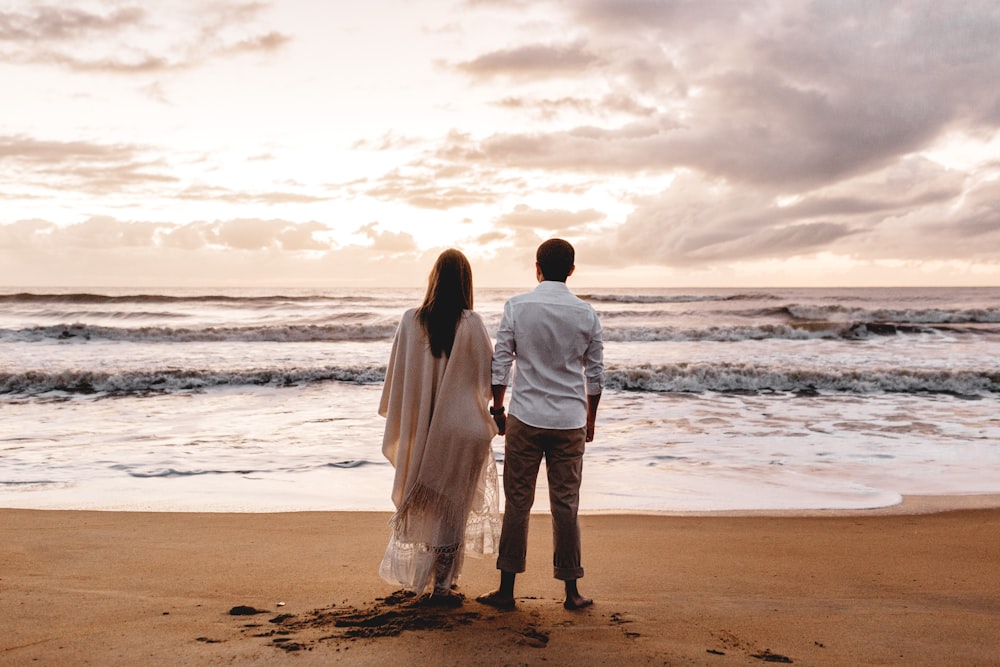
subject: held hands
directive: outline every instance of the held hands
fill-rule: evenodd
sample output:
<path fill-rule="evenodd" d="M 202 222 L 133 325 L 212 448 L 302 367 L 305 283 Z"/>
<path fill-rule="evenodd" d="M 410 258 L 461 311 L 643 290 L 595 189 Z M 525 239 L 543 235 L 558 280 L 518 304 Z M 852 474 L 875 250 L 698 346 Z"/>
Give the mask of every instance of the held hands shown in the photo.
<path fill-rule="evenodd" d="M 490 407 L 489 411 L 495 422 L 498 430 L 498 434 L 502 436 L 505 435 L 506 425 L 506 418 L 504 406 L 498 408 Z"/>
<path fill-rule="evenodd" d="M 504 436 L 506 428 L 506 416 L 502 414 L 494 416 L 494 420 L 497 426 L 498 430 L 498 435 Z"/>
<path fill-rule="evenodd" d="M 494 420 L 498 430 L 498 434 L 502 436 L 505 435 L 506 427 L 506 419 L 505 408 L 502 406 L 498 408 L 490 407 L 489 411 Z M 586 424 L 586 442 L 592 442 L 595 434 L 595 425 L 596 419 L 588 417 Z"/>

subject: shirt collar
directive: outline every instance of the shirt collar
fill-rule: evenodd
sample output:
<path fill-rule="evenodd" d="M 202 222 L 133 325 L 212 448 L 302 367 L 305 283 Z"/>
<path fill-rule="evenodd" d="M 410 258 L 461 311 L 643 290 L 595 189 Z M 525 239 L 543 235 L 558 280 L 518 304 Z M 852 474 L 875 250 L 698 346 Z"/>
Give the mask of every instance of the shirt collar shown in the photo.
<path fill-rule="evenodd" d="M 550 281 L 546 280 L 539 283 L 535 289 L 537 291 L 548 291 L 569 292 L 568 287 L 565 282 L 559 281 Z"/>

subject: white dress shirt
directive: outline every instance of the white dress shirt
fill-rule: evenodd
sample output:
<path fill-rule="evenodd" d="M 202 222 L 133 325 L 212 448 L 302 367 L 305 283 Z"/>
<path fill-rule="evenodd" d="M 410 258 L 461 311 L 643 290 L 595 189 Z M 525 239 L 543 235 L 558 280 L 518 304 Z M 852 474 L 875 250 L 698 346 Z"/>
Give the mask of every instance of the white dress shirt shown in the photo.
<path fill-rule="evenodd" d="M 514 369 L 509 413 L 524 423 L 538 428 L 571 429 L 586 426 L 587 395 L 602 393 L 604 381 L 602 328 L 598 317 L 592 306 L 571 293 L 564 282 L 543 281 L 533 291 L 512 297 L 505 305 L 502 319 L 497 332 L 492 369 L 492 384 L 497 385 L 510 385 L 512 365 Z"/>

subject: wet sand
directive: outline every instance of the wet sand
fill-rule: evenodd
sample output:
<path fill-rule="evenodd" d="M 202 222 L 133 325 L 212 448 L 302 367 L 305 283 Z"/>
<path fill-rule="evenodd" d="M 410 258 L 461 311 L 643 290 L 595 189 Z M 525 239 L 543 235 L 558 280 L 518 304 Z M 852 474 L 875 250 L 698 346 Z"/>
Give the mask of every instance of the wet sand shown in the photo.
<path fill-rule="evenodd" d="M 527 572 L 517 578 L 517 610 L 502 613 L 472 599 L 497 585 L 493 560 L 467 559 L 462 584 L 466 605 L 455 610 L 431 608 L 381 582 L 376 573 L 388 533 L 385 513 L 215 514 L 0 510 L 0 665 L 168 665 L 318 665 L 322 664 L 523 665 L 757 665 L 769 663 L 812 665 L 1000 665 L 997 625 L 1000 618 L 1000 502 L 995 498 L 910 498 L 900 507 L 874 511 L 705 515 L 594 515 L 582 517 L 586 575 L 580 590 L 596 599 L 592 608 L 571 612 L 561 607 L 561 585 L 551 578 L 551 540 L 548 515 L 533 515 Z"/>

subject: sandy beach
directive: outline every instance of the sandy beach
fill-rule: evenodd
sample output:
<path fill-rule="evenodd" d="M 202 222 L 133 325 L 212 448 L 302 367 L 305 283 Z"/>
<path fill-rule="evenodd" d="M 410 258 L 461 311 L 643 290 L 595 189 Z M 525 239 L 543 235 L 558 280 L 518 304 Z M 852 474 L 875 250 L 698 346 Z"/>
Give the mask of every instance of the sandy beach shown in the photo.
<path fill-rule="evenodd" d="M 567 664 L 732 665 L 774 663 L 814 665 L 1000 665 L 997 620 L 1000 616 L 1000 510 L 995 498 L 950 498 L 911 498 L 901 507 L 874 511 L 765 515 L 593 515 L 582 517 L 586 575 L 580 589 L 595 598 L 594 607 L 573 613 L 562 609 L 560 584 L 551 578 L 549 520 L 544 514 L 533 517 L 528 569 L 518 580 L 518 609 L 507 613 L 479 605 L 472 598 L 496 586 L 494 561 L 468 559 L 461 585 L 468 602 L 457 610 L 430 609 L 379 580 L 376 572 L 387 535 L 385 513 L 221 514 L 0 510 L 0 664 L 7 665 L 280 665 L 347 664 L 500 665 Z"/>

